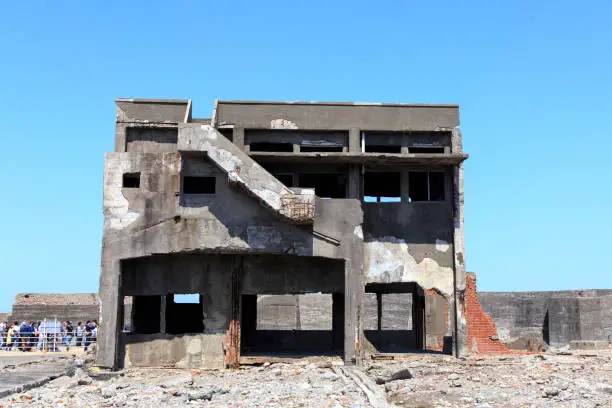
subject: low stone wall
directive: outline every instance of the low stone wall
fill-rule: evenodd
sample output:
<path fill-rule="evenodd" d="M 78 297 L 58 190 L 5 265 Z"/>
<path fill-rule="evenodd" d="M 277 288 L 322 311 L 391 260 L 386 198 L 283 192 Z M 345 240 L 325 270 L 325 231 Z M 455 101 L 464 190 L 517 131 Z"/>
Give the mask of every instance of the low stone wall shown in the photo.
<path fill-rule="evenodd" d="M 479 292 L 478 297 L 483 308 L 495 321 L 500 339 L 511 349 L 529 349 L 540 343 L 544 346 L 563 347 L 569 346 L 571 341 L 603 341 L 612 342 L 612 290 L 579 290 L 575 291 L 527 292 Z"/>
<path fill-rule="evenodd" d="M 97 293 L 57 294 L 35 293 L 21 293 L 16 295 L 12 309 L 12 313 L 7 313 L 4 319 L 0 313 L 0 320 L 21 321 L 41 321 L 45 319 L 56 319 L 60 321 L 70 320 L 74 325 L 80 321 L 84 323 L 88 320 L 99 320 L 99 299 Z M 125 323 L 130 322 L 131 308 L 131 298 L 126 296 L 126 301 L 124 307 Z"/>

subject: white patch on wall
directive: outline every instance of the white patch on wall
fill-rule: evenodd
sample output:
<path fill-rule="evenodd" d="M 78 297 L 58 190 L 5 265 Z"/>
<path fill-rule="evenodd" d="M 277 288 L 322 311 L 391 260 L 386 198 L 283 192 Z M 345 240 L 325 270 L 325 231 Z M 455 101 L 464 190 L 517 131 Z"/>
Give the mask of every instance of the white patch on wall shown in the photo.
<path fill-rule="evenodd" d="M 298 129 L 298 127 L 294 122 L 284 119 L 275 119 L 270 122 L 270 128 L 273 129 Z"/>
<path fill-rule="evenodd" d="M 354 232 L 355 235 L 362 240 L 364 239 L 363 232 L 361 225 L 359 225 L 355 227 Z"/>
<path fill-rule="evenodd" d="M 417 262 L 414 257 L 410 255 L 408 245 L 404 240 L 393 237 L 381 237 L 373 241 L 367 241 L 364 245 L 366 282 L 377 283 L 406 282 L 415 282 L 425 289 L 436 289 L 448 299 L 452 297 L 454 292 L 453 281 L 453 268 L 440 266 L 437 261 L 430 258 L 424 258 L 421 262 Z"/>
<path fill-rule="evenodd" d="M 447 252 L 450 248 L 450 244 L 449 243 L 445 241 L 440 239 L 436 239 L 436 250 L 443 252 Z"/>
<path fill-rule="evenodd" d="M 216 140 L 217 139 L 217 135 L 215 131 L 211 131 L 211 129 L 210 125 L 202 125 L 201 127 L 202 129 L 207 131 L 207 132 L 206 136 L 210 139 Z"/>

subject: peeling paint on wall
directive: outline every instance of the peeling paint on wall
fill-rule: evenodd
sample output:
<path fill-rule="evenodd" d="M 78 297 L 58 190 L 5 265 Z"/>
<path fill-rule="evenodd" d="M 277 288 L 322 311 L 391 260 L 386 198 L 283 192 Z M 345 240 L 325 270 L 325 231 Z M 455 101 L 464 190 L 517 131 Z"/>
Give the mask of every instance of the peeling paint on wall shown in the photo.
<path fill-rule="evenodd" d="M 394 237 L 380 237 L 375 240 L 368 240 L 364 245 L 366 281 L 370 283 L 415 282 L 425 289 L 436 289 L 448 299 L 452 297 L 454 292 L 453 281 L 453 268 L 440 266 L 437 261 L 427 257 L 418 263 L 409 252 L 409 247 L 405 240 Z"/>
<path fill-rule="evenodd" d="M 288 120 L 282 119 L 275 119 L 270 122 L 270 128 L 273 129 L 298 129 L 298 126 L 293 122 Z"/>
<path fill-rule="evenodd" d="M 355 227 L 354 232 L 355 235 L 362 240 L 364 239 L 363 233 L 363 229 L 362 229 L 361 225 L 359 225 Z"/>

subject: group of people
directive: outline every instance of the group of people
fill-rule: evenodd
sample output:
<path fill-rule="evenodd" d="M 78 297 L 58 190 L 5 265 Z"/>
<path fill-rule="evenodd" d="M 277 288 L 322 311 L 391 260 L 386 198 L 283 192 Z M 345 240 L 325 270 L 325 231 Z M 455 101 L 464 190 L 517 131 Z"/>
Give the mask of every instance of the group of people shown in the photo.
<path fill-rule="evenodd" d="M 26 352 L 36 350 L 59 351 L 59 346 L 63 345 L 68 349 L 73 346 L 78 347 L 82 347 L 86 350 L 91 344 L 96 342 L 97 338 L 98 325 L 97 321 L 93 320 L 85 323 L 79 322 L 75 326 L 69 321 L 62 322 L 52 321 L 37 322 L 31 321 L 25 321 L 20 324 L 16 321 L 12 324 L 5 322 L 0 322 L 0 350 L 9 351 L 13 349 Z"/>

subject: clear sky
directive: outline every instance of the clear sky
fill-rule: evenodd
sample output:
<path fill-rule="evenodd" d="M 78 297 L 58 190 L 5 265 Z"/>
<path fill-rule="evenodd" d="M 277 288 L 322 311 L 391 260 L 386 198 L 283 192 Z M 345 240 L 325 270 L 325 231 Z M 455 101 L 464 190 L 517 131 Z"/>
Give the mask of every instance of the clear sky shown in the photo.
<path fill-rule="evenodd" d="M 115 97 L 192 98 L 195 117 L 210 117 L 215 98 L 226 99 L 460 103 L 464 150 L 471 155 L 465 166 L 466 257 L 468 270 L 478 272 L 480 290 L 546 290 L 612 287 L 612 268 L 604 256 L 612 249 L 611 138 L 608 126 L 612 117 L 612 4 L 608 1 L 379 1 L 244 1 L 76 1 L 4 1 L 0 10 L 0 109 L 2 149 L 0 164 L 0 210 L 3 232 L 0 236 L 0 311 L 9 311 L 16 292 L 92 292 L 98 289 L 102 228 L 102 179 L 104 152 L 113 151 Z"/>

